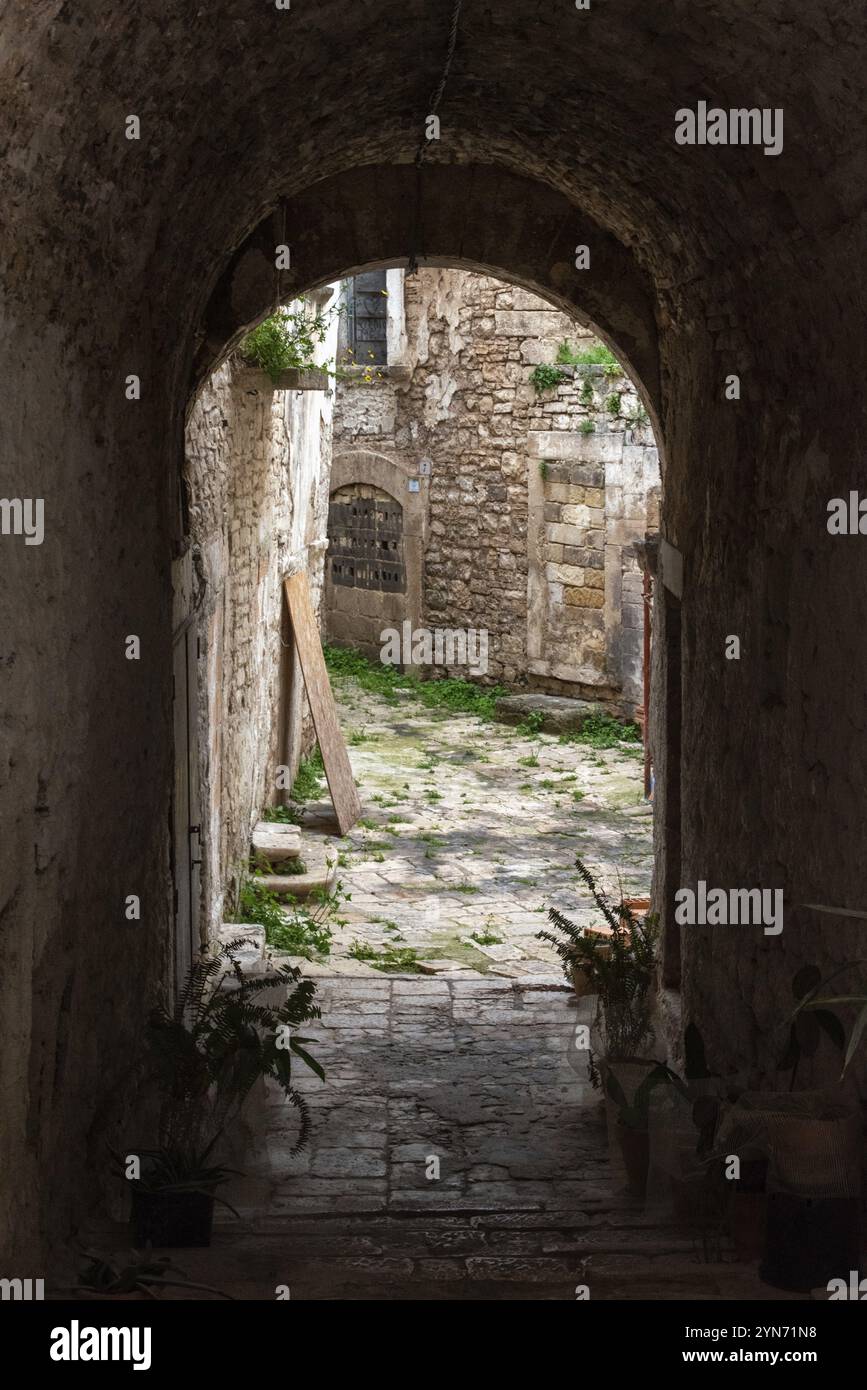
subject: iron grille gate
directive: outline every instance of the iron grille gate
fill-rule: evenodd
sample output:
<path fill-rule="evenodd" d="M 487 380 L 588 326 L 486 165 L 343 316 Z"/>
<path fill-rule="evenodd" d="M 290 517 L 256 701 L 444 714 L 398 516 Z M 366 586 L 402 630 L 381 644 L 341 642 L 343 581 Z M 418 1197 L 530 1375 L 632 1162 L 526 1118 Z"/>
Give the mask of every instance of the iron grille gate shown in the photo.
<path fill-rule="evenodd" d="M 349 310 L 349 332 L 350 346 L 354 350 L 356 362 L 361 366 L 387 366 L 387 317 L 386 272 L 366 272 L 355 277 L 351 283 L 348 306 Z"/>
<path fill-rule="evenodd" d="M 341 501 L 331 501 L 329 509 L 329 552 L 333 583 L 354 587 L 397 592 L 406 592 L 406 580 L 403 540 L 403 509 L 398 502 L 360 496 Z"/>

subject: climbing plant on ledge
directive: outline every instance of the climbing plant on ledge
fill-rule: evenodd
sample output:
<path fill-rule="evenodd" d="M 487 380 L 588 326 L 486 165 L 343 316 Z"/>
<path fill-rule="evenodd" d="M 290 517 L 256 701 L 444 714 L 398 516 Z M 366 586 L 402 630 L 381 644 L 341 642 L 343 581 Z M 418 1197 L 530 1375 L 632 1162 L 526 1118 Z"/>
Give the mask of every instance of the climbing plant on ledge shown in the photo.
<path fill-rule="evenodd" d="M 337 306 L 325 312 L 319 310 L 311 314 L 302 302 L 295 308 L 282 308 L 264 320 L 246 336 L 240 347 L 241 355 L 250 362 L 261 367 L 275 383 L 282 372 L 291 369 L 309 370 L 317 367 L 328 371 L 315 361 L 316 350 L 325 340 L 333 318 L 340 311 Z"/>

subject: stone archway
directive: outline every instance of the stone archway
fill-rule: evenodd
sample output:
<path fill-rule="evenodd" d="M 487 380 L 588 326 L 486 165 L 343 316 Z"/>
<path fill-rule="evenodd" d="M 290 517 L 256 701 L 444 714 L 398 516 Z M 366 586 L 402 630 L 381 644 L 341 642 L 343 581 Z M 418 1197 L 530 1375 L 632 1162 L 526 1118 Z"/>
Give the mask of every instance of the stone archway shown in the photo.
<path fill-rule="evenodd" d="M 11 1100 L 2 1133 L 0 1219 L 21 1269 L 68 1225 L 89 1194 L 88 1164 L 103 1140 L 107 1107 L 141 1041 L 141 1003 L 170 977 L 168 877 L 172 678 L 171 559 L 187 547 L 179 495 L 183 421 L 191 391 L 241 331 L 282 297 L 352 271 L 423 259 L 485 269 L 587 317 L 636 373 L 665 451 L 663 529 L 680 604 L 683 773 L 678 810 L 681 879 L 784 885 L 793 912 L 779 941 L 713 930 L 684 942 L 683 1001 L 704 1030 L 712 1064 L 761 1068 L 796 964 L 857 952 L 857 929 L 803 910 L 805 902 L 864 909 L 860 843 L 867 754 L 861 740 L 867 572 L 854 558 L 858 541 L 828 536 L 826 502 L 856 487 L 865 411 L 849 384 L 864 377 L 863 63 L 867 26 L 862 10 L 821 0 L 781 22 L 778 0 L 689 7 L 645 0 L 604 7 L 464 4 L 438 144 L 423 171 L 419 203 L 412 163 L 448 45 L 448 13 L 421 0 L 382 0 L 373 43 L 369 8 L 333 0 L 284 12 L 238 0 L 186 14 L 164 0 L 143 7 L 9 0 L 0 23 L 0 131 L 4 156 L 4 317 L 0 369 L 12 407 L 1 417 L 4 493 L 45 499 L 44 545 L 3 535 L 6 699 L 0 920 L 3 924 L 2 1009 L 7 1026 L 0 1089 Z M 784 152 L 677 144 L 674 114 L 701 101 L 785 109 Z M 268 262 L 285 222 L 295 258 L 285 284 Z M 133 892 L 144 906 L 135 930 L 123 921 L 122 902 Z M 724 662 L 726 634 L 742 636 L 741 662 Z M 576 271 L 575 245 L 591 247 L 590 273 Z M 141 661 L 123 658 L 126 635 L 140 637 Z M 725 396 L 729 377 L 739 377 L 740 399 Z M 845 373 L 832 354 L 846 344 Z"/>

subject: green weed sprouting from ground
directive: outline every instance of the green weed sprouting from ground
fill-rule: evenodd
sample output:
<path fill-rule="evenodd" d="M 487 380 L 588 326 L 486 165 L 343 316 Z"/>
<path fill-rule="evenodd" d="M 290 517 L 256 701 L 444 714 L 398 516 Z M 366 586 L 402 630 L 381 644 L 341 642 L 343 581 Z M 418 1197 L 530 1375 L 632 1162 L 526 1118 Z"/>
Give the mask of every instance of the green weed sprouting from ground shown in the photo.
<path fill-rule="evenodd" d="M 368 733 L 365 727 L 351 731 L 347 740 L 351 746 L 358 746 L 377 740 L 377 735 Z"/>
<path fill-rule="evenodd" d="M 541 731 L 544 724 L 544 714 L 538 710 L 532 710 L 527 713 L 525 717 L 517 726 L 517 732 L 521 735 L 528 737 L 536 737 Z"/>
<path fill-rule="evenodd" d="M 470 934 L 470 939 L 479 945 L 485 945 L 483 946 L 502 944 L 502 938 L 500 938 L 486 929 L 482 932 L 474 932 Z"/>
<path fill-rule="evenodd" d="M 599 749 L 613 748 L 623 744 L 633 744 L 642 742 L 641 730 L 638 725 L 633 723 L 624 723 L 604 713 L 593 713 L 585 719 L 580 731 L 567 733 L 560 736 L 559 742 L 563 744 L 578 743 Z"/>
<path fill-rule="evenodd" d="M 331 677 L 351 679 L 363 690 L 380 695 L 392 702 L 398 699 L 397 690 L 407 691 L 427 708 L 474 715 L 484 720 L 490 720 L 494 717 L 496 699 L 508 693 L 502 686 L 482 686 L 473 682 L 451 678 L 436 678 L 424 681 L 401 672 L 394 667 L 371 661 L 354 649 L 325 646 L 324 651 L 327 666 Z"/>
<path fill-rule="evenodd" d="M 262 813 L 262 819 L 267 822 L 298 825 L 302 823 L 303 815 L 300 807 L 292 805 L 267 806 Z"/>
<path fill-rule="evenodd" d="M 380 951 L 373 945 L 356 940 L 349 946 L 347 954 L 352 958 L 369 964 L 374 968 L 385 973 L 422 973 L 417 962 L 417 953 L 415 949 L 406 947 L 386 946 Z"/>
<path fill-rule="evenodd" d="M 290 794 L 292 800 L 296 802 L 305 802 L 319 797 L 323 790 L 324 767 L 320 750 L 317 744 L 309 755 L 301 760 Z"/>
<path fill-rule="evenodd" d="M 338 882 L 330 893 L 325 889 L 315 890 L 305 902 L 288 896 L 281 900 L 255 874 L 243 879 L 235 921 L 245 924 L 255 923 L 265 928 L 266 943 L 278 950 L 310 959 L 329 956 L 333 934 L 332 922 L 340 922 L 337 913 L 342 903 L 350 898 Z"/>
<path fill-rule="evenodd" d="M 284 861 L 276 868 L 261 855 L 257 855 L 255 863 L 251 863 L 251 872 L 271 875 L 300 876 L 307 873 L 307 866 L 300 857 L 291 858 Z"/>
<path fill-rule="evenodd" d="M 539 767 L 539 758 L 535 755 L 531 755 L 529 756 L 518 759 L 518 765 L 525 767 Z"/>

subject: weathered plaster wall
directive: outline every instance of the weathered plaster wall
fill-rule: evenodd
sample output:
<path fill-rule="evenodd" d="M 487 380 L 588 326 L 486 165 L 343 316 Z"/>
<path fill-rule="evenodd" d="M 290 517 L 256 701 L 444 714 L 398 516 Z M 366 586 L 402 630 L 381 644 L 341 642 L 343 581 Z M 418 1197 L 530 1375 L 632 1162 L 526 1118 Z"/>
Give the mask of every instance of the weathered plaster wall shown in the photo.
<path fill-rule="evenodd" d="M 314 607 L 318 612 L 322 594 L 330 462 L 332 397 L 325 392 L 275 391 L 267 375 L 233 361 L 216 372 L 196 403 L 187 428 L 186 459 L 195 578 L 193 601 L 200 641 L 200 763 L 207 833 L 203 838 L 203 920 L 212 935 L 231 908 L 249 852 L 250 831 L 264 806 L 280 800 L 275 780 L 279 765 L 297 768 L 304 728 L 305 698 L 287 628 L 282 582 L 300 568 L 308 573 Z"/>

